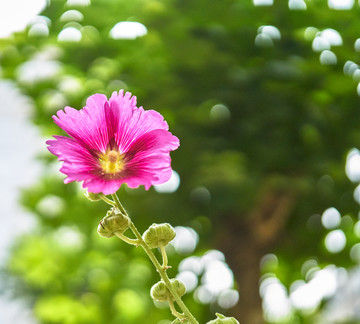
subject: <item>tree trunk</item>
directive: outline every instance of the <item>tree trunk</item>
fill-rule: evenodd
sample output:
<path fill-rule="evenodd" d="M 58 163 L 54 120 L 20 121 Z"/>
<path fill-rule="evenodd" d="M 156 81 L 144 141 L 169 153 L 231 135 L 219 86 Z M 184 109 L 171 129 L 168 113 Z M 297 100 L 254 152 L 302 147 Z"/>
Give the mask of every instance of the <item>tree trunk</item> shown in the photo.
<path fill-rule="evenodd" d="M 259 286 L 258 286 L 260 275 L 259 263 L 263 253 L 252 241 L 248 234 L 248 229 L 243 225 L 241 231 L 234 231 L 235 227 L 229 226 L 227 230 L 222 231 L 222 233 L 227 233 L 225 237 L 220 238 L 219 243 L 220 242 L 219 246 L 226 256 L 226 260 L 233 272 L 236 282 L 237 282 L 240 295 L 239 303 L 232 310 L 230 314 L 239 320 L 241 324 L 259 324 L 264 323 L 262 315 L 262 309 L 261 300 L 259 294 Z"/>
<path fill-rule="evenodd" d="M 262 308 L 261 299 L 259 295 L 260 261 L 264 254 L 272 252 L 273 247 L 281 232 L 292 209 L 293 204 L 295 200 L 295 195 L 294 191 L 281 189 L 277 188 L 272 185 L 266 184 L 261 191 L 255 206 L 247 215 L 222 215 L 221 220 L 221 230 L 217 231 L 216 243 L 220 250 L 224 252 L 227 262 L 232 270 L 237 283 L 240 296 L 239 303 L 231 311 L 231 315 L 238 319 L 241 324 L 259 324 L 264 323 L 262 312 Z"/>

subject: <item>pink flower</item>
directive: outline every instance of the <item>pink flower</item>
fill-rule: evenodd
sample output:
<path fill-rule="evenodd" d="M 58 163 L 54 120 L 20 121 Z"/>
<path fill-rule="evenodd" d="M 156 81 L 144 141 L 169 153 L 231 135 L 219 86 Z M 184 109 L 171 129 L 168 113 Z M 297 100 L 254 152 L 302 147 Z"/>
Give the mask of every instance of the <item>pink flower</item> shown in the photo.
<path fill-rule="evenodd" d="M 94 193 L 102 193 L 106 195 L 115 193 L 124 182 L 132 189 L 144 184 L 147 191 L 151 185 L 160 184 L 166 182 L 172 174 L 170 152 L 178 148 L 179 140 L 168 131 L 168 125 L 161 115 L 153 110 L 145 110 L 141 107 L 136 107 L 136 96 L 131 97 L 131 93 L 122 91 L 114 92 L 109 100 L 102 94 L 96 94 L 89 97 L 84 108 L 80 110 L 76 110 L 70 107 L 58 111 L 57 116 L 53 116 L 54 122 L 71 137 L 59 136 L 54 136 L 55 140 L 47 140 L 49 151 L 58 157 L 58 161 L 64 161 L 60 171 L 68 176 L 63 182 L 83 181 L 83 187 Z"/>

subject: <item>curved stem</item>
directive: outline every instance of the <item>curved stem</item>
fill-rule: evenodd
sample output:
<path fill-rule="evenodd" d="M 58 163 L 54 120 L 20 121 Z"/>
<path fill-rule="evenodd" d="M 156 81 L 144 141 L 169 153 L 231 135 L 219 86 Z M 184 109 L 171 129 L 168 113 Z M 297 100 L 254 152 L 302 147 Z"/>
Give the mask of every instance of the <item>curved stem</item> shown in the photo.
<path fill-rule="evenodd" d="M 112 206 L 116 206 L 116 203 L 108 198 L 104 195 L 100 198 L 103 200 L 103 201 Z"/>
<path fill-rule="evenodd" d="M 139 246 L 140 243 L 138 239 L 132 239 L 119 232 L 114 232 L 114 236 L 115 235 L 121 239 L 125 242 L 131 245 Z"/>
<path fill-rule="evenodd" d="M 165 248 L 165 246 L 160 246 L 160 249 L 162 257 L 163 262 L 162 266 L 164 270 L 166 270 L 171 267 L 169 266 L 168 265 L 168 261 L 167 254 Z"/>
<path fill-rule="evenodd" d="M 168 298 L 168 300 L 169 306 L 171 311 L 174 316 L 180 319 L 186 318 L 186 315 L 184 314 L 179 313 L 176 309 L 172 299 L 170 298 Z"/>
<path fill-rule="evenodd" d="M 162 267 L 152 251 L 142 238 L 140 234 L 135 226 L 133 222 L 130 223 L 130 228 L 138 240 L 140 245 L 141 245 L 154 265 L 157 271 L 171 293 L 174 299 L 183 312 L 185 317 L 189 320 L 190 323 L 195 324 L 199 324 L 198 322 L 186 306 L 180 297 L 171 283 L 165 269 Z M 119 209 L 124 215 L 128 216 L 126 212 L 115 192 L 112 196 L 116 204 Z"/>

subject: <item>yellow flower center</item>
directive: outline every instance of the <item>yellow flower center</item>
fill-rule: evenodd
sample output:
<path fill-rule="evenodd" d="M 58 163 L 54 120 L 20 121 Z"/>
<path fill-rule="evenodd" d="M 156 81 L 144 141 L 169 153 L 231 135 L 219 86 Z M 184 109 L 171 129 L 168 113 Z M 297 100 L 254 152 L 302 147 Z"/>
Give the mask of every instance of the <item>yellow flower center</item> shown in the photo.
<path fill-rule="evenodd" d="M 112 174 L 117 173 L 123 170 L 125 165 L 124 160 L 124 156 L 117 151 L 115 150 L 111 150 L 99 156 L 99 160 L 101 167 L 105 173 Z"/>

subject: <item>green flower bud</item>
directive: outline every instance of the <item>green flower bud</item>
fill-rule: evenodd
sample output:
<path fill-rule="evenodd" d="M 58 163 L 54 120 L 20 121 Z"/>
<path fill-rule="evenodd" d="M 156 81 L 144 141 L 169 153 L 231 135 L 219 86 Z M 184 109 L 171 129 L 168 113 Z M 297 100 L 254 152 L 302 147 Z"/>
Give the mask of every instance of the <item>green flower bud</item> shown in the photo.
<path fill-rule="evenodd" d="M 166 286 L 165 282 L 161 281 L 158 282 L 152 286 L 150 293 L 151 297 L 155 300 L 162 302 L 168 301 L 169 297 L 170 298 L 172 299 L 172 296 L 170 292 Z"/>
<path fill-rule="evenodd" d="M 92 193 L 87 191 L 87 192 L 84 193 L 85 197 L 91 201 L 98 201 L 102 200 L 103 194 L 101 193 Z"/>
<path fill-rule="evenodd" d="M 174 299 L 171 293 L 168 289 L 164 281 L 160 281 L 158 282 L 152 286 L 150 293 L 152 298 L 158 301 L 163 302 L 168 300 L 168 298 Z M 170 281 L 177 293 L 180 297 L 184 295 L 186 291 L 185 285 L 180 281 L 177 279 L 171 279 Z"/>
<path fill-rule="evenodd" d="M 186 292 L 186 288 L 184 284 L 180 281 L 177 279 L 172 279 L 170 280 L 177 293 L 180 296 L 178 297 L 182 297 Z"/>
<path fill-rule="evenodd" d="M 239 322 L 233 317 L 225 317 L 224 315 L 217 313 L 216 312 L 217 319 L 212 320 L 207 323 L 208 324 L 239 324 Z"/>
<path fill-rule="evenodd" d="M 162 224 L 153 224 L 145 231 L 143 235 L 143 239 L 150 248 L 157 248 L 166 246 L 168 243 L 174 239 L 176 235 L 175 231 L 171 225 L 166 223 Z"/>
<path fill-rule="evenodd" d="M 113 236 L 115 232 L 123 233 L 124 232 L 129 228 L 131 222 L 129 218 L 129 217 L 126 216 L 120 213 L 120 212 L 115 206 L 108 211 L 106 216 L 99 223 L 97 231 L 99 235 L 105 238 L 109 238 Z"/>

